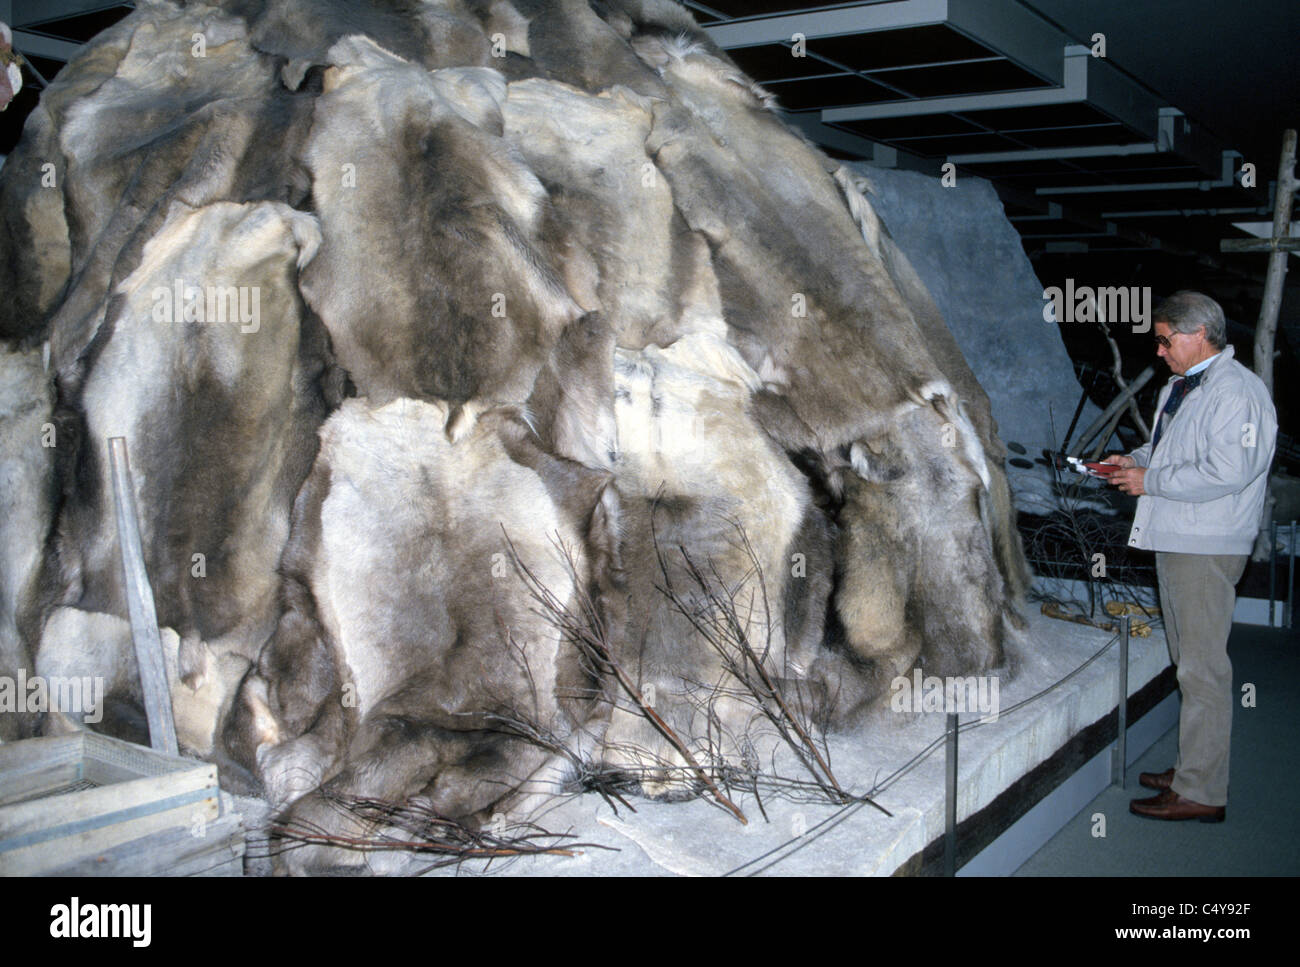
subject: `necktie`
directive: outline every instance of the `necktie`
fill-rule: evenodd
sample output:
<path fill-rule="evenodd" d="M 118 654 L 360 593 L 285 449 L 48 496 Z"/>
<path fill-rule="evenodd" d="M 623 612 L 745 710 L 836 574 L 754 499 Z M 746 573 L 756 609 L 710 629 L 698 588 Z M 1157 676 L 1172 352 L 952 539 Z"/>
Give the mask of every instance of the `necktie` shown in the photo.
<path fill-rule="evenodd" d="M 1164 407 L 1161 412 L 1152 440 L 1152 453 L 1161 439 L 1166 417 L 1173 417 L 1187 393 L 1198 386 L 1202 379 L 1204 373 L 1198 373 L 1187 377 L 1181 377 L 1176 380 Z"/>

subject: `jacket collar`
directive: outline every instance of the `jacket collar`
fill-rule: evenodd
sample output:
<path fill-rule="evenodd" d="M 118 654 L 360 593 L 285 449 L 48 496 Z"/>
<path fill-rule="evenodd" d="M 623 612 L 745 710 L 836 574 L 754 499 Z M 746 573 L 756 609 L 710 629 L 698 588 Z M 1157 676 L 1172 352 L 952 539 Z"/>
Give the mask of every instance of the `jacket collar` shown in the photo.
<path fill-rule="evenodd" d="M 1204 384 L 1206 380 L 1211 378 L 1213 373 L 1222 370 L 1225 361 L 1230 360 L 1234 357 L 1234 347 L 1229 343 L 1217 356 L 1206 369 L 1201 372 L 1202 384 Z"/>
<path fill-rule="evenodd" d="M 1201 379 L 1200 384 L 1204 384 L 1205 380 L 1222 367 L 1225 361 L 1234 358 L 1234 347 L 1229 343 L 1213 360 L 1208 367 L 1200 372 Z M 1183 378 L 1172 373 L 1166 384 L 1170 386 L 1177 380 Z"/>

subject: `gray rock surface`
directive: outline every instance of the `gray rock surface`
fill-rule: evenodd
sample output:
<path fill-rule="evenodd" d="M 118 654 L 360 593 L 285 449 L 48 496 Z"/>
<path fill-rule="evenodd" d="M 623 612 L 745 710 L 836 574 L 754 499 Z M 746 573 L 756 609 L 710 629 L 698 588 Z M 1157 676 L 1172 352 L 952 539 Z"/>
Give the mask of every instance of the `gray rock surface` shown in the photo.
<path fill-rule="evenodd" d="M 1057 444 L 1065 434 L 1081 391 L 1057 326 L 1042 320 L 1043 288 L 990 181 L 960 175 L 955 186 L 946 189 L 937 178 L 910 171 L 855 165 L 855 169 L 871 179 L 874 189 L 871 199 L 879 214 L 929 290 L 978 379 L 989 396 L 1002 441 L 1021 443 L 1032 457 Z M 1014 490 L 1039 489 L 1048 477 L 1042 466 L 1022 474 L 1009 467 Z M 1090 401 L 1080 419 L 1080 430 L 1100 412 Z"/>

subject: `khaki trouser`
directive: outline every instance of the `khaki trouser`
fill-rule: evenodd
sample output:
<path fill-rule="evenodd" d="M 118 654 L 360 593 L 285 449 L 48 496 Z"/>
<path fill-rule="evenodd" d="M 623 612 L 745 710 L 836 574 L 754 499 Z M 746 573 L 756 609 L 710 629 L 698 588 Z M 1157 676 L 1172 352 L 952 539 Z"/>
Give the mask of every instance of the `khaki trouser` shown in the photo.
<path fill-rule="evenodd" d="M 1232 668 L 1226 651 L 1235 600 L 1235 587 L 1246 566 L 1248 555 L 1209 555 L 1157 552 L 1156 557 L 1161 606 L 1171 658 L 1175 666 L 1182 699 L 1179 727 L 1179 751 L 1171 788 L 1183 797 L 1207 806 L 1223 806 L 1227 804 L 1230 736 L 1234 700 Z"/>

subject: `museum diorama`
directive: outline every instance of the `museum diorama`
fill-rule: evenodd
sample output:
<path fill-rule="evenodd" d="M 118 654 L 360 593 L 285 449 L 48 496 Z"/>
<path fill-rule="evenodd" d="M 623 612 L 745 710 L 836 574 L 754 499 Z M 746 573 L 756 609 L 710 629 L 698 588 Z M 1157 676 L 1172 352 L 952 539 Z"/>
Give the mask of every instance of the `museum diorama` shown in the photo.
<path fill-rule="evenodd" d="M 1116 619 L 1066 624 L 1041 615 L 1017 510 L 1059 516 L 1071 467 L 1008 457 L 1058 446 L 1081 389 L 1053 326 L 1044 325 L 1039 284 L 999 201 L 977 178 L 957 192 L 915 173 L 847 161 L 795 128 L 687 9 L 667 0 L 150 0 L 95 35 L 43 91 L 0 173 L 0 676 L 7 676 L 12 706 L 0 715 L 0 870 L 15 872 L 414 873 L 482 869 L 485 857 L 505 873 L 726 872 L 849 814 L 876 838 L 865 859 L 819 841 L 800 860 L 818 871 L 889 873 L 932 865 L 943 828 L 941 753 L 901 782 L 880 783 L 923 749 L 937 749 L 952 710 L 951 684 L 970 683 L 956 821 L 1029 792 L 1014 784 L 1115 708 L 1114 653 L 1055 696 L 1049 727 L 1007 713 L 1113 641 Z M 1132 692 L 1156 680 L 1167 661 L 1157 619 L 1155 637 L 1131 640 Z M 1148 635 L 1154 597 L 1117 607 Z M 1080 400 L 1076 424 L 1101 411 Z"/>

